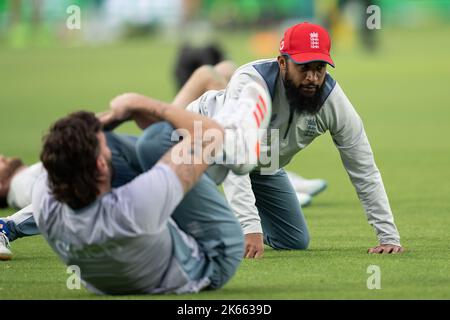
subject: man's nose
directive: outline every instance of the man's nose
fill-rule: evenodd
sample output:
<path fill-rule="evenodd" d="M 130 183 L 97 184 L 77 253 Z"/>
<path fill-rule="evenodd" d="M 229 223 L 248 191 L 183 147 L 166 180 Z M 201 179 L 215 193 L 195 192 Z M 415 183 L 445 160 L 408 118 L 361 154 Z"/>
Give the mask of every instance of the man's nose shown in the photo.
<path fill-rule="evenodd" d="M 318 77 L 319 78 L 317 73 L 313 71 L 308 71 L 306 75 L 306 80 L 311 82 L 315 82 L 314 83 L 318 81 Z"/>

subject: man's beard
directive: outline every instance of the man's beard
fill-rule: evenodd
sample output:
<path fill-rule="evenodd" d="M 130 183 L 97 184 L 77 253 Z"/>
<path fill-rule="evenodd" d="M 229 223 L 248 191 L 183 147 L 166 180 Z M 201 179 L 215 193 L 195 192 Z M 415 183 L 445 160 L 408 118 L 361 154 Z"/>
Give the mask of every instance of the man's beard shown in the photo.
<path fill-rule="evenodd" d="M 316 86 L 316 92 L 311 96 L 307 96 L 302 94 L 301 90 L 303 86 L 302 85 L 296 86 L 286 73 L 284 81 L 285 93 L 289 104 L 292 110 L 295 110 L 301 114 L 306 114 L 313 115 L 317 113 L 320 109 L 322 105 L 321 97 L 323 89 L 323 85 L 321 86 Z"/>

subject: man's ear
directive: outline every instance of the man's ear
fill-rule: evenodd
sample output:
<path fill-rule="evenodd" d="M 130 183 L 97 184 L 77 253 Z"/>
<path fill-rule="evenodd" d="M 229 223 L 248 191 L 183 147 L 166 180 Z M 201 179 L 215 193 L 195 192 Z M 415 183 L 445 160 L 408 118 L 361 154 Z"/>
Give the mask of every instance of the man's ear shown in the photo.
<path fill-rule="evenodd" d="M 286 71 L 287 63 L 286 57 L 285 57 L 281 55 L 277 57 L 278 64 L 281 71 L 282 70 L 284 72 Z"/>
<path fill-rule="evenodd" d="M 103 156 L 99 155 L 97 158 L 96 162 L 97 168 L 101 175 L 103 175 L 107 173 L 108 167 L 107 163 Z"/>

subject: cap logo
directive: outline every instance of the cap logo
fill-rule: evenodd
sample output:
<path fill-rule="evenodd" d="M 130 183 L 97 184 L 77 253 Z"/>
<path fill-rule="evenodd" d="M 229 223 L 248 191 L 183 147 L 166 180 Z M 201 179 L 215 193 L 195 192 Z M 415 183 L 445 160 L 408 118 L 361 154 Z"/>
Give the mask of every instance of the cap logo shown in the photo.
<path fill-rule="evenodd" d="M 280 50 L 281 52 L 284 48 L 284 44 L 285 45 L 284 39 L 283 39 L 280 44 Z"/>
<path fill-rule="evenodd" d="M 319 49 L 319 36 L 317 32 L 313 32 L 311 33 L 310 34 L 310 47 L 313 49 Z"/>

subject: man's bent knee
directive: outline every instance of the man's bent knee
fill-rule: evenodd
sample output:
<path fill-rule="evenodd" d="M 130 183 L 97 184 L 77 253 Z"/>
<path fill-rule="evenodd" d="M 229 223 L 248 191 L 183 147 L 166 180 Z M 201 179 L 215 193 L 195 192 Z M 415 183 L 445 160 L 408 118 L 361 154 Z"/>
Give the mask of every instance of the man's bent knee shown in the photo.
<path fill-rule="evenodd" d="M 222 227 L 221 230 L 223 238 L 220 245 L 214 247 L 214 252 L 211 257 L 214 264 L 214 273 L 211 277 L 211 282 L 210 289 L 216 289 L 222 287 L 234 276 L 244 256 L 244 237 L 240 225 L 236 220 L 236 224 L 232 222 L 227 225 Z"/>
<path fill-rule="evenodd" d="M 302 234 L 298 234 L 295 238 L 287 239 L 277 239 L 266 236 L 265 239 L 265 243 L 271 247 L 276 250 L 305 250 L 309 247 L 310 239 L 309 234 L 307 233 L 300 233 Z"/>
<path fill-rule="evenodd" d="M 293 250 L 305 250 L 309 247 L 310 239 L 308 235 L 304 236 L 297 240 L 299 241 L 294 242 L 292 248 L 289 249 Z"/>
<path fill-rule="evenodd" d="M 138 159 L 143 170 L 147 170 L 150 168 L 177 142 L 174 138 L 176 134 L 172 125 L 167 122 L 158 122 L 148 127 L 138 139 L 135 146 Z"/>

